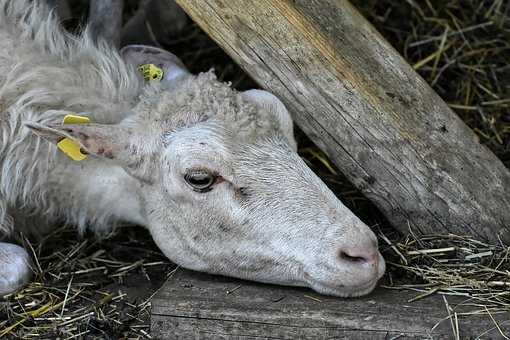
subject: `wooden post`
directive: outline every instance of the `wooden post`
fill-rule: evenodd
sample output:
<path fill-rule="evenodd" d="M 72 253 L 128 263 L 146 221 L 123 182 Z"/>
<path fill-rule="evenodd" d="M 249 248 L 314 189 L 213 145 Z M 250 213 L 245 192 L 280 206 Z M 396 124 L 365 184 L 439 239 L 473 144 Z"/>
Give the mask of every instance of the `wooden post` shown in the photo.
<path fill-rule="evenodd" d="M 451 110 L 447 105 L 347 0 L 235 0 L 177 0 L 184 10 L 264 88 L 278 95 L 290 110 L 296 122 L 331 159 L 355 186 L 374 202 L 396 228 L 406 234 L 411 226 L 416 233 L 454 233 L 496 242 L 501 238 L 510 244 L 510 173 L 496 156 L 480 144 L 476 136 Z"/>
<path fill-rule="evenodd" d="M 493 313 L 494 322 L 489 315 L 468 313 L 480 309 L 462 298 L 446 296 L 450 311 L 441 295 L 434 295 L 415 302 L 407 301 L 418 296 L 419 292 L 399 291 L 379 288 L 376 292 L 366 297 L 354 299 L 343 299 L 319 295 L 307 289 L 274 286 L 193 272 L 180 269 L 159 291 L 151 301 L 151 336 L 156 339 L 350 339 L 456 339 L 460 339 L 480 337 L 486 339 L 498 339 L 502 336 L 495 325 L 496 321 L 503 334 L 509 334 L 510 326 L 507 313 Z"/>

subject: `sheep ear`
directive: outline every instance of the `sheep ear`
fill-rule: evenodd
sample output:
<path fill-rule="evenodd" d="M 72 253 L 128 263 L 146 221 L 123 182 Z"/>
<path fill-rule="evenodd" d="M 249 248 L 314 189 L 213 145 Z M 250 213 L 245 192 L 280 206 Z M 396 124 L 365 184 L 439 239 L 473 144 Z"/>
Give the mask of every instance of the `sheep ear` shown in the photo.
<path fill-rule="evenodd" d="M 112 125 L 98 124 L 76 124 L 54 125 L 45 125 L 36 123 L 26 122 L 25 126 L 39 136 L 55 144 L 71 158 L 78 161 L 86 159 L 90 154 L 99 158 L 112 160 L 122 166 L 126 172 L 138 179 L 147 183 L 152 183 L 154 172 L 152 168 L 153 163 L 149 161 L 151 157 L 150 151 L 143 142 L 145 138 L 134 133 L 133 129 L 116 124 Z M 67 148 L 61 146 L 61 141 L 69 141 L 71 152 Z M 71 150 L 74 148 L 80 148 L 77 150 Z"/>
<path fill-rule="evenodd" d="M 288 140 L 291 147 L 295 150 L 297 150 L 297 144 L 294 137 L 293 130 L 293 121 L 288 111 L 283 103 L 274 95 L 266 91 L 255 89 L 242 92 L 242 97 L 275 117 L 276 121 L 279 125 L 280 130 Z"/>
<path fill-rule="evenodd" d="M 162 81 L 165 86 L 170 87 L 184 77 L 188 76 L 190 74 L 180 59 L 173 54 L 165 50 L 151 46 L 141 45 L 127 45 L 120 50 L 120 53 L 125 62 L 133 65 L 136 67 L 146 64 L 154 64 L 163 70 L 163 77 Z"/>
<path fill-rule="evenodd" d="M 85 155 L 90 154 L 99 157 L 115 160 L 121 163 L 128 164 L 133 162 L 133 156 L 137 153 L 131 146 L 132 133 L 129 128 L 116 125 L 88 124 L 45 125 L 36 123 L 28 122 L 24 125 L 36 134 L 52 143 L 57 145 L 65 139 L 69 139 L 81 148 L 81 152 Z"/>

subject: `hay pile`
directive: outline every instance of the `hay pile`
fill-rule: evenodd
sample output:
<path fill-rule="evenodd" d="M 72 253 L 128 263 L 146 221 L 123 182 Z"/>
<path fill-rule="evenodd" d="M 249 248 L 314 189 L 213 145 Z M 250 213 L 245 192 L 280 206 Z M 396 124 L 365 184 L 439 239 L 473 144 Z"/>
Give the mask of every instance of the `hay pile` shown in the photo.
<path fill-rule="evenodd" d="M 27 339 L 96 339 L 149 338 L 150 298 L 175 268 L 158 250 L 147 232 L 138 228 L 128 227 L 120 233 L 103 238 L 99 238 L 94 235 L 77 236 L 76 231 L 69 228 L 60 228 L 36 243 L 25 242 L 26 249 L 31 249 L 34 256 L 34 279 L 27 287 L 0 303 L 0 338 L 7 337 Z"/>
<path fill-rule="evenodd" d="M 147 232 L 132 228 L 100 240 L 89 234 L 80 239 L 73 230 L 61 228 L 41 241 L 30 240 L 36 259 L 36 276 L 33 283 L 0 305 L 0 335 L 20 338 L 55 339 L 96 338 L 107 339 L 130 338 L 149 338 L 150 297 L 175 268 L 157 249 Z M 477 134 L 481 142 L 486 145 L 510 168 L 510 2 L 501 0 L 356 0 L 352 1 Z M 382 253 L 388 260 L 388 272 L 385 286 L 394 289 L 411 289 L 416 291 L 416 300 L 432 294 L 462 295 L 472 305 L 473 314 L 510 313 L 510 249 L 501 245 L 488 245 L 460 235 L 439 235 L 417 236 L 412 233 L 405 237 L 392 230 L 374 206 L 344 179 L 321 152 L 301 132 L 297 131 L 301 154 L 309 164 L 352 210 L 374 229 L 379 236 Z M 166 47 L 181 57 L 194 73 L 214 67 L 220 79 L 232 82 L 233 86 L 241 90 L 256 87 L 255 83 L 230 60 L 200 29 L 190 22 L 177 39 Z M 126 18 L 133 14 L 133 6 L 126 6 Z"/>
<path fill-rule="evenodd" d="M 510 248 L 500 245 L 491 245 L 466 237 L 449 234 L 443 235 L 418 236 L 411 234 L 396 242 L 388 239 L 383 233 L 379 235 L 387 246 L 383 246 L 389 267 L 387 288 L 408 288 L 423 293 L 416 296 L 412 301 L 423 298 L 436 292 L 448 295 L 455 295 L 469 298 L 483 309 L 487 308 L 495 312 L 510 311 Z"/>

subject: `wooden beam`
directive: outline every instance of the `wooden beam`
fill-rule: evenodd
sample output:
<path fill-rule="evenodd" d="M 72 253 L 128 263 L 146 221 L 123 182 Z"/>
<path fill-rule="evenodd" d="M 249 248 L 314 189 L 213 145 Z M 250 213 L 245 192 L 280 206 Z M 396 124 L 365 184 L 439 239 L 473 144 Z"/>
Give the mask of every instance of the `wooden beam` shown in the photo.
<path fill-rule="evenodd" d="M 380 289 L 366 297 L 355 299 L 345 299 L 323 296 L 304 289 L 268 285 L 183 270 L 179 270 L 160 290 L 151 301 L 151 336 L 157 339 L 361 339 L 456 339 L 452 324 L 460 331 L 458 339 L 473 338 L 486 332 L 482 338 L 493 339 L 501 338 L 494 321 L 507 335 L 510 330 L 508 313 L 493 313 L 494 323 L 489 315 L 463 315 L 463 313 L 480 309 L 476 306 L 462 305 L 460 299 L 452 297 L 446 299 L 452 310 L 448 311 L 442 296 L 434 295 L 412 303 L 407 301 L 419 294 L 415 292 Z"/>
<path fill-rule="evenodd" d="M 510 173 L 495 155 L 479 143 L 477 137 L 452 111 L 448 106 L 347 0 L 209 0 L 176 0 L 186 12 L 240 65 L 264 88 L 278 95 L 290 110 L 296 122 L 307 134 L 332 160 L 354 185 L 373 201 L 395 227 L 406 234 L 411 226 L 416 233 L 445 233 L 468 234 L 480 239 L 498 242 L 500 237 L 510 244 Z"/>

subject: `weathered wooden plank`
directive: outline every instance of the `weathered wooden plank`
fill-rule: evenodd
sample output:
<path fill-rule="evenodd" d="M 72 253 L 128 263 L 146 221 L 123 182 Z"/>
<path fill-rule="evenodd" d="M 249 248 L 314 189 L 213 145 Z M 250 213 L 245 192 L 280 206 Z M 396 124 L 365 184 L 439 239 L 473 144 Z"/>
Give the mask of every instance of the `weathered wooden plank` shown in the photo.
<path fill-rule="evenodd" d="M 400 335 L 399 339 L 450 339 L 454 338 L 447 310 L 441 296 L 434 296 L 411 303 L 406 302 L 417 294 L 411 292 L 380 289 L 369 296 L 357 299 L 345 299 L 322 296 L 305 289 L 268 285 L 183 270 L 179 270 L 163 287 L 152 300 L 151 333 L 153 337 L 160 339 L 311 339 L 391 339 Z M 489 316 L 476 316 L 462 317 L 460 313 L 480 308 L 458 305 L 461 301 L 457 298 L 448 297 L 448 303 L 457 312 L 461 339 L 477 336 L 487 331 L 482 339 L 497 339 L 502 337 L 495 327 Z M 493 315 L 503 330 L 510 334 L 510 313 Z"/>
<path fill-rule="evenodd" d="M 451 110 L 447 105 L 347 0 L 209 0 L 177 0 L 184 10 L 262 86 L 278 95 L 291 111 L 296 122 L 358 188 L 379 207 L 393 225 L 403 232 L 408 232 L 410 223 L 416 233 L 446 233 L 467 234 L 494 242 L 501 236 L 510 241 L 510 172 L 487 148 L 479 144 L 476 136 Z"/>

